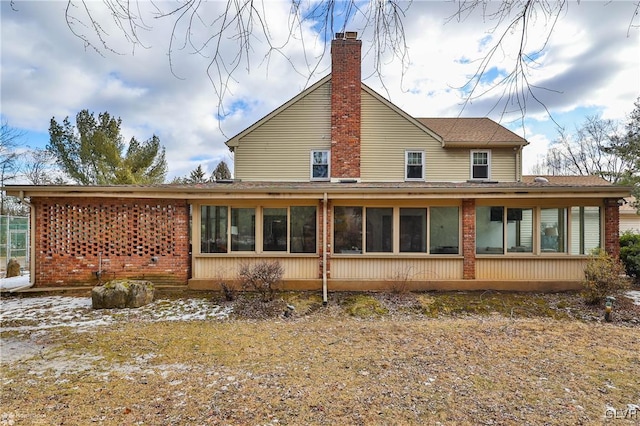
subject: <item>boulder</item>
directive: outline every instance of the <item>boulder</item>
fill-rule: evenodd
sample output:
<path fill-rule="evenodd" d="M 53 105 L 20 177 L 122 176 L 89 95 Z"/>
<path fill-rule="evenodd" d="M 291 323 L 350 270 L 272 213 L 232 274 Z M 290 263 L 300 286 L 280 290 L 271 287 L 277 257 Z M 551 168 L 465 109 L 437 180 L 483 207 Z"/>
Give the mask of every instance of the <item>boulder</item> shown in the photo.
<path fill-rule="evenodd" d="M 152 302 L 154 297 L 154 286 L 150 281 L 140 280 L 129 280 L 121 279 L 110 281 L 101 286 L 97 286 L 92 289 L 92 305 L 93 309 L 128 308 L 135 308 L 140 307 Z"/>
<path fill-rule="evenodd" d="M 7 265 L 6 274 L 7 278 L 20 276 L 21 274 L 21 269 L 20 265 L 16 259 L 10 259 Z"/>

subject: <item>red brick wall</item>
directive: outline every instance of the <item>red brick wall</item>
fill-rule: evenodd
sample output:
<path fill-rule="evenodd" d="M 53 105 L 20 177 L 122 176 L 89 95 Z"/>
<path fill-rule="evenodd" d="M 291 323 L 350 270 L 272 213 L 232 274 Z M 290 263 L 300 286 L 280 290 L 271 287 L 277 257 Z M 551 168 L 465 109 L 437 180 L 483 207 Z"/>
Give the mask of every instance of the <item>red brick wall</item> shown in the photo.
<path fill-rule="evenodd" d="M 463 238 L 462 245 L 464 258 L 463 265 L 463 279 L 475 279 L 476 243 L 475 245 L 476 232 L 475 199 L 464 199 L 462 203 L 463 231 Z"/>
<path fill-rule="evenodd" d="M 102 270 L 102 281 L 117 278 L 130 278 L 147 279 L 157 284 L 186 284 L 189 276 L 190 259 L 189 252 L 189 207 L 185 201 L 176 200 L 129 199 L 35 198 L 31 201 L 35 208 L 35 287 L 94 285 L 98 282 L 95 272 Z"/>
<path fill-rule="evenodd" d="M 620 253 L 619 236 L 619 210 L 618 199 L 605 199 L 604 218 L 604 248 L 607 253 L 614 257 L 618 258 Z"/>
<path fill-rule="evenodd" d="M 354 38 L 340 39 L 336 38 L 332 42 L 331 50 L 332 60 L 331 126 L 331 178 L 360 178 L 360 145 L 361 111 L 361 41 Z"/>

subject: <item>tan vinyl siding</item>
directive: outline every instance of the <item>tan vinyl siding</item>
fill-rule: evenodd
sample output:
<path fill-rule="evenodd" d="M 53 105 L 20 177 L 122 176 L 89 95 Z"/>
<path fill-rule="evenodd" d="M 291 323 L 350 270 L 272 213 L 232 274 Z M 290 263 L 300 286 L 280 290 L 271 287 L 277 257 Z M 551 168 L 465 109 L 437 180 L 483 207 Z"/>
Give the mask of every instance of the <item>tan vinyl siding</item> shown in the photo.
<path fill-rule="evenodd" d="M 255 256 L 257 255 L 239 257 L 229 257 L 225 256 L 199 257 L 194 257 L 193 268 L 193 279 L 209 279 L 232 280 L 237 279 L 240 266 L 244 264 L 248 264 L 252 265 L 264 261 L 270 261 L 277 260 L 284 268 L 284 274 L 283 279 L 314 279 L 318 278 L 318 256 L 294 257 L 289 256 L 285 257 Z"/>
<path fill-rule="evenodd" d="M 346 258 L 332 257 L 331 262 L 331 279 L 377 280 L 395 280 L 407 278 L 407 281 L 434 281 L 441 280 L 462 279 L 463 273 L 463 260 L 457 256 L 449 258 L 443 257 L 433 257 L 429 259 L 403 258 L 396 256 L 390 258 Z"/>
<path fill-rule="evenodd" d="M 331 149 L 330 99 L 331 83 L 327 82 L 278 114 L 240 140 L 239 146 L 235 148 L 235 178 L 247 181 L 310 181 L 310 151 L 316 149 Z"/>
<path fill-rule="evenodd" d="M 500 182 L 514 182 L 518 179 L 517 170 L 517 161 L 518 159 L 517 152 L 510 148 L 505 149 L 491 149 L 491 179 Z"/>
<path fill-rule="evenodd" d="M 461 182 L 470 179 L 470 149 L 443 148 L 441 144 L 425 131 L 365 91 L 362 91 L 361 169 L 361 178 L 363 182 L 401 182 L 405 180 L 405 151 L 423 151 L 425 155 L 425 180 L 434 182 L 441 181 Z M 501 181 L 517 181 L 518 152 L 511 149 L 495 149 L 491 150 L 491 179 Z"/>
<path fill-rule="evenodd" d="M 584 268 L 588 259 L 586 258 L 572 258 L 542 259 L 539 257 L 518 258 L 510 257 L 502 257 L 498 258 L 480 258 L 476 260 L 476 279 L 481 280 L 576 280 L 582 280 L 584 277 Z"/>
<path fill-rule="evenodd" d="M 405 150 L 425 150 L 426 174 L 427 180 L 437 180 L 430 177 L 430 165 L 437 158 L 442 157 L 442 149 L 440 143 L 420 128 L 366 92 L 362 90 L 361 141 L 361 178 L 363 182 L 403 182 L 405 177 Z"/>

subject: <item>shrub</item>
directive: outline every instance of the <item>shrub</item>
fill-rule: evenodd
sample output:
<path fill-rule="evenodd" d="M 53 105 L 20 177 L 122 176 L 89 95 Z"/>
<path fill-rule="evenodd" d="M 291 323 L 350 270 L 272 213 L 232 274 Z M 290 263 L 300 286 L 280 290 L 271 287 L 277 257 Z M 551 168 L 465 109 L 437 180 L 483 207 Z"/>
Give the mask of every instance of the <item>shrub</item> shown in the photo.
<path fill-rule="evenodd" d="M 240 265 L 239 280 L 243 289 L 260 293 L 263 302 L 268 302 L 272 300 L 276 291 L 277 284 L 280 283 L 284 274 L 284 269 L 278 261 L 262 261 L 252 265 L 247 263 Z"/>
<path fill-rule="evenodd" d="M 583 282 L 584 289 L 582 294 L 586 301 L 591 304 L 601 303 L 606 296 L 614 294 L 628 286 L 628 280 L 625 275 L 624 266 L 620 260 L 614 258 L 603 250 L 599 250 L 592 255 L 585 268 L 585 278 Z"/>
<path fill-rule="evenodd" d="M 640 278 L 640 234 L 629 231 L 625 231 L 620 237 L 620 258 L 625 267 L 626 272 L 628 276 L 633 278 L 637 283 Z"/>

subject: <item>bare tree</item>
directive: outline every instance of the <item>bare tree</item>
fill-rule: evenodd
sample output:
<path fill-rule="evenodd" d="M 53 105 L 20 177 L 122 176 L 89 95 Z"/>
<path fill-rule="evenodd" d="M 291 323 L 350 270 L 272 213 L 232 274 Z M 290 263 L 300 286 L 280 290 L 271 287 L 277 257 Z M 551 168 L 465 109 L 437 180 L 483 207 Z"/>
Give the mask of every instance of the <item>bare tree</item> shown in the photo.
<path fill-rule="evenodd" d="M 618 155 L 610 150 L 611 142 L 617 138 L 618 132 L 618 125 L 611 120 L 606 120 L 593 116 L 588 118 L 572 135 L 563 129 L 559 129 L 559 137 L 551 145 L 546 157 L 535 168 L 535 172 L 542 174 L 557 175 L 594 175 L 599 176 L 614 184 L 618 183 L 634 166 L 633 161 Z"/>
<path fill-rule="evenodd" d="M 86 0 L 67 0 L 66 21 L 72 33 L 97 52 L 117 50 L 110 41 L 111 35 L 105 27 L 104 12 L 108 15 L 134 50 L 139 47 L 147 48 L 142 36 L 151 29 L 154 21 L 166 20 L 172 23 L 168 51 L 169 65 L 174 73 L 175 52 L 185 50 L 209 58 L 207 73 L 219 101 L 218 114 L 225 115 L 222 101 L 229 92 L 234 73 L 241 67 L 251 69 L 250 52 L 259 38 L 269 46 L 264 60 L 268 61 L 272 55 L 286 56 L 285 47 L 292 43 L 301 43 L 304 49 L 307 69 L 299 69 L 290 61 L 295 72 L 310 78 L 318 68 L 328 49 L 326 42 L 335 32 L 345 32 L 347 25 L 357 27 L 353 29 L 371 34 L 370 52 L 374 58 L 374 72 L 384 86 L 381 74 L 382 59 L 389 52 L 400 61 L 403 73 L 409 63 L 404 27 L 412 2 L 397 0 L 377 0 L 366 2 L 354 0 L 329 0 L 315 3 L 301 0 L 290 0 L 290 18 L 288 24 L 288 36 L 283 42 L 276 38 L 268 24 L 267 14 L 268 4 L 257 0 L 227 0 L 222 9 L 213 10 L 206 0 L 181 0 L 175 3 L 165 3 L 136 0 L 104 0 L 100 3 Z M 479 60 L 476 71 L 463 89 L 468 94 L 465 104 L 485 95 L 497 95 L 494 108 L 502 108 L 502 114 L 517 111 L 524 118 L 528 103 L 533 102 L 547 109 L 540 97 L 541 91 L 549 90 L 532 84 L 529 77 L 531 69 L 537 66 L 536 58 L 545 48 L 548 40 L 562 15 L 568 11 L 569 0 L 519 0 L 496 2 L 481 0 L 457 0 L 458 9 L 448 20 L 463 21 L 469 17 L 479 15 L 492 26 L 491 32 L 498 35 L 486 56 Z M 486 88 L 480 81 L 493 64 L 499 63 L 503 65 L 511 62 L 510 70 L 498 83 Z M 546 29 L 546 39 L 540 46 L 528 36 L 533 27 Z M 638 28 L 640 2 L 636 2 L 627 31 Z M 505 41 L 518 38 L 517 52 L 512 52 Z M 234 46 L 232 56 L 224 57 L 221 45 Z M 324 46 L 321 54 L 307 48 L 318 41 Z M 312 26 L 319 40 L 310 40 L 305 29 Z"/>
<path fill-rule="evenodd" d="M 0 187 L 4 187 L 7 182 L 16 179 L 18 168 L 18 154 L 16 150 L 18 143 L 25 135 L 24 131 L 11 127 L 5 119 L 0 125 Z M 5 214 L 5 209 L 7 196 L 5 190 L 0 193 L 0 214 Z"/>
<path fill-rule="evenodd" d="M 42 149 L 34 149 L 27 152 L 25 160 L 21 167 L 22 174 L 27 181 L 33 185 L 45 185 L 63 182 L 60 171 L 55 167 L 55 156 L 49 151 Z"/>

